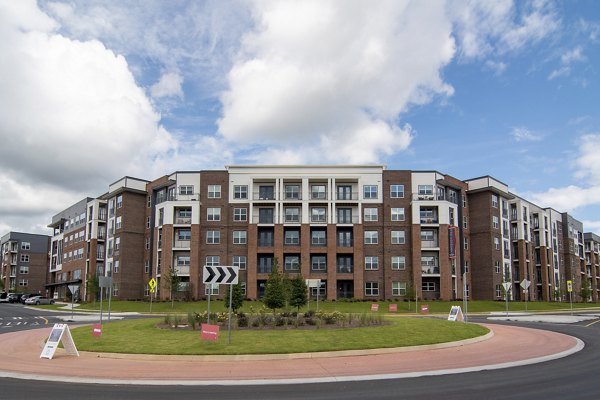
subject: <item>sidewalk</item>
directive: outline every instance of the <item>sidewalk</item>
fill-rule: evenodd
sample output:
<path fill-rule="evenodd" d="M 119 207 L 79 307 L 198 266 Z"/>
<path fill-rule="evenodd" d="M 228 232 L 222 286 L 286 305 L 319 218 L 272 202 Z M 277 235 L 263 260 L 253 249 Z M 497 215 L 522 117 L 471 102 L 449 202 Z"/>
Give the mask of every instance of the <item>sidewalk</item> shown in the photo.
<path fill-rule="evenodd" d="M 494 332 L 482 340 L 459 343 L 450 347 L 428 346 L 360 352 L 326 353 L 274 356 L 174 356 L 118 355 L 82 352 L 79 357 L 66 355 L 60 348 L 52 360 L 39 358 L 45 340 L 50 332 L 51 328 L 0 334 L 4 350 L 0 370 L 0 377 L 86 383 L 162 385 L 242 385 L 323 382 L 386 379 L 458 373 L 531 364 L 567 356 L 582 349 L 584 343 L 573 337 L 548 331 L 503 325 L 485 324 Z"/>

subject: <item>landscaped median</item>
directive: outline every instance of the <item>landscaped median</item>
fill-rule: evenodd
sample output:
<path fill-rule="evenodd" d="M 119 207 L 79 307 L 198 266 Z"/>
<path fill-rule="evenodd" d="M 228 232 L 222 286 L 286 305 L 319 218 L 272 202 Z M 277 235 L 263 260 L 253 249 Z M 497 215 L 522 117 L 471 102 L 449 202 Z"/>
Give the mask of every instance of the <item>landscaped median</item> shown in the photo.
<path fill-rule="evenodd" d="M 329 328 L 325 326 L 317 326 L 310 329 L 297 329 L 293 327 L 276 328 L 266 327 L 254 329 L 231 329 L 231 343 L 228 344 L 226 326 L 222 328 L 220 340 L 213 342 L 200 340 L 200 330 L 163 328 L 164 319 L 146 319 L 104 323 L 101 337 L 94 337 L 90 326 L 79 327 L 71 331 L 78 350 L 93 352 L 166 355 L 229 355 L 252 354 L 281 354 L 404 347 L 409 346 L 427 345 L 458 341 L 483 336 L 489 332 L 488 328 L 475 324 L 468 324 L 432 318 L 417 318 L 401 317 L 386 319 L 388 323 L 378 326 Z"/>

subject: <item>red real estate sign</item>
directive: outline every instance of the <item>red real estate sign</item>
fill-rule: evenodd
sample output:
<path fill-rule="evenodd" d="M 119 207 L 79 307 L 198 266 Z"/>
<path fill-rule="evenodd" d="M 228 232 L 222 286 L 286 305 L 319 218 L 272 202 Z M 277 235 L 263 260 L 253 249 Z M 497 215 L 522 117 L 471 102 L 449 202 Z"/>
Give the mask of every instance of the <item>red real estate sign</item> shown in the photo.
<path fill-rule="evenodd" d="M 217 325 L 201 324 L 201 339 L 211 341 L 215 341 L 218 339 L 219 329 L 219 325 Z"/>
<path fill-rule="evenodd" d="M 100 337 L 102 334 L 102 328 L 101 324 L 94 324 L 93 326 L 92 335 L 96 337 Z"/>
<path fill-rule="evenodd" d="M 397 304 L 393 303 L 394 304 L 389 304 L 389 312 L 397 312 Z"/>
<path fill-rule="evenodd" d="M 428 313 L 429 311 L 429 306 L 427 305 L 421 305 L 421 312 L 424 313 Z"/>
<path fill-rule="evenodd" d="M 379 308 L 379 304 L 373 303 L 371 306 L 371 311 L 376 312 L 377 312 Z"/>

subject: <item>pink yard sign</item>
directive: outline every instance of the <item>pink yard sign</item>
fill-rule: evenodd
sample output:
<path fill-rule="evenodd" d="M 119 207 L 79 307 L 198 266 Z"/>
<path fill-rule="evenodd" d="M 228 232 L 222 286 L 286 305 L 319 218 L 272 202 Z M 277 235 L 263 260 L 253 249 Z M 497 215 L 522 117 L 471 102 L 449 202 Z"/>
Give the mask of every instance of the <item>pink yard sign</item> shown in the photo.
<path fill-rule="evenodd" d="M 389 312 L 397 312 L 397 304 L 393 303 L 394 304 L 389 304 Z"/>
<path fill-rule="evenodd" d="M 93 326 L 92 335 L 96 337 L 100 337 L 102 334 L 102 325 L 100 324 L 94 324 Z"/>
<path fill-rule="evenodd" d="M 379 308 L 379 304 L 373 303 L 371 306 L 371 311 L 376 312 L 377 312 Z"/>
<path fill-rule="evenodd" d="M 421 305 L 421 312 L 424 313 L 428 313 L 429 311 L 429 306 L 427 305 Z"/>
<path fill-rule="evenodd" d="M 218 339 L 219 329 L 219 325 L 218 325 L 201 324 L 201 339 L 209 341 L 215 341 Z"/>

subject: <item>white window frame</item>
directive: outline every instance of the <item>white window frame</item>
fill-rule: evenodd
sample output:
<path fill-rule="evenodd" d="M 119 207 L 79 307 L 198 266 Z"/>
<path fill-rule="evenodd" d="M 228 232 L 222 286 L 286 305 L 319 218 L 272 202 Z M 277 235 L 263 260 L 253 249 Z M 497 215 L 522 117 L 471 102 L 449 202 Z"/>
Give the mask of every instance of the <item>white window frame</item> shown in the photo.
<path fill-rule="evenodd" d="M 363 215 L 364 222 L 377 222 L 378 220 L 378 208 L 374 207 L 365 207 L 363 210 Z"/>
<path fill-rule="evenodd" d="M 378 256 L 365 256 L 364 262 L 365 268 L 365 270 L 378 270 L 379 268 L 379 262 Z"/>
<path fill-rule="evenodd" d="M 237 230 L 239 231 L 233 231 L 233 244 L 236 244 L 243 245 L 247 244 L 247 231 L 241 231 Z"/>
<path fill-rule="evenodd" d="M 364 231 L 364 243 L 365 245 L 370 244 L 378 244 L 378 231 Z"/>
<path fill-rule="evenodd" d="M 21 242 L 21 250 L 30 250 L 31 246 L 30 242 Z"/>
<path fill-rule="evenodd" d="M 241 208 L 234 208 L 234 221 L 239 222 L 246 222 L 247 220 L 247 216 L 248 212 L 247 208 L 243 207 Z"/>
<path fill-rule="evenodd" d="M 392 296 L 406 296 L 406 292 L 407 286 L 406 282 L 393 281 L 392 284 Z"/>
<path fill-rule="evenodd" d="M 426 282 L 422 282 L 422 291 L 427 292 L 435 292 L 436 283 L 432 281 L 428 281 Z"/>
<path fill-rule="evenodd" d="M 405 209 L 403 208 L 391 208 L 391 220 L 394 221 L 405 221 Z"/>
<path fill-rule="evenodd" d="M 221 208 L 219 207 L 207 207 L 207 221 L 209 221 L 216 222 L 221 221 Z"/>
<path fill-rule="evenodd" d="M 378 186 L 376 185 L 363 185 L 363 199 L 377 199 L 378 197 Z"/>
<path fill-rule="evenodd" d="M 234 185 L 233 196 L 234 199 L 248 199 L 248 186 L 246 185 Z"/>
<path fill-rule="evenodd" d="M 370 282 L 365 282 L 364 290 L 365 292 L 365 297 L 370 297 L 379 296 L 379 282 L 374 282 L 368 281 Z"/>
<path fill-rule="evenodd" d="M 392 256 L 391 259 L 391 269 L 394 270 L 405 270 L 406 268 L 406 257 L 404 256 Z"/>
<path fill-rule="evenodd" d="M 207 190 L 207 197 L 210 199 L 220 199 L 221 197 L 221 185 L 217 184 L 213 184 L 215 185 L 208 185 Z"/>
<path fill-rule="evenodd" d="M 391 231 L 391 244 L 405 244 L 406 242 L 406 238 L 405 231 L 403 230 L 394 230 L 396 231 Z"/>
<path fill-rule="evenodd" d="M 194 192 L 194 186 L 192 185 L 180 185 L 179 188 L 179 194 L 182 195 L 192 195 Z"/>
<path fill-rule="evenodd" d="M 208 230 L 206 234 L 206 243 L 209 244 L 220 244 L 220 231 L 216 230 Z"/>
<path fill-rule="evenodd" d="M 233 256 L 232 259 L 232 265 L 235 266 L 239 267 L 240 270 L 246 270 L 247 266 L 247 257 L 245 256 Z"/>
<path fill-rule="evenodd" d="M 219 266 L 220 264 L 220 256 L 210 256 L 210 255 L 205 257 L 205 265 L 208 266 Z"/>
<path fill-rule="evenodd" d="M 404 185 L 402 184 L 393 184 L 391 185 L 390 186 L 390 197 L 393 198 L 404 198 Z"/>

